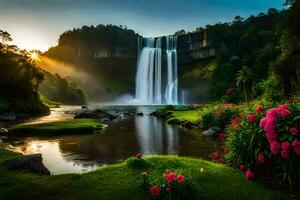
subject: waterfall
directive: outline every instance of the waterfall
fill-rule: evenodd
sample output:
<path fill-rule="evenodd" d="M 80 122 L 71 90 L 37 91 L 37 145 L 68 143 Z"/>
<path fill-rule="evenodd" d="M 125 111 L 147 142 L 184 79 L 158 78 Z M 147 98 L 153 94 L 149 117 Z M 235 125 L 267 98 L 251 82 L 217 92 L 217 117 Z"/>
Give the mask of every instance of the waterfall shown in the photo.
<path fill-rule="evenodd" d="M 178 100 L 177 65 L 177 37 L 173 36 L 167 36 L 166 39 L 166 47 L 165 47 L 167 59 L 167 69 L 166 74 L 163 74 L 162 63 L 162 44 L 163 38 L 146 38 L 138 37 L 138 59 L 137 63 L 136 84 L 136 95 L 135 97 L 138 104 L 148 105 L 153 104 L 178 104 Z"/>
<path fill-rule="evenodd" d="M 168 104 L 178 104 L 178 83 L 177 79 L 178 77 L 177 72 L 178 68 L 177 63 L 177 49 L 176 51 L 177 45 L 177 37 L 171 36 L 167 36 L 166 40 L 167 40 L 166 44 L 167 54 L 168 70 L 167 87 L 165 92 L 166 102 Z"/>

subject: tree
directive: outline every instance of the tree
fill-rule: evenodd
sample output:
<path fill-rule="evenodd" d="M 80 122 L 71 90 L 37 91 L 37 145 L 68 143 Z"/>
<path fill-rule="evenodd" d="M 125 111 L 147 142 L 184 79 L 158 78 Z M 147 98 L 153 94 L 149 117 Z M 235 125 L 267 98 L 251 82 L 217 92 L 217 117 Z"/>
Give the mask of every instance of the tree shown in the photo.
<path fill-rule="evenodd" d="M 278 10 L 274 8 L 270 8 L 268 11 L 268 15 L 273 15 L 278 14 Z"/>
<path fill-rule="evenodd" d="M 245 66 L 239 71 L 238 72 L 236 76 L 236 81 L 237 87 L 243 89 L 244 94 L 246 103 L 248 103 L 247 89 L 251 87 L 252 83 L 253 73 L 251 69 Z"/>
<path fill-rule="evenodd" d="M 8 42 L 11 42 L 12 40 L 11 36 L 8 32 L 0 30 L 0 36 L 2 40 L 2 43 L 5 44 Z"/>
<path fill-rule="evenodd" d="M 186 34 L 186 31 L 184 29 L 176 31 L 174 35 L 179 36 L 177 35 L 182 35 Z"/>

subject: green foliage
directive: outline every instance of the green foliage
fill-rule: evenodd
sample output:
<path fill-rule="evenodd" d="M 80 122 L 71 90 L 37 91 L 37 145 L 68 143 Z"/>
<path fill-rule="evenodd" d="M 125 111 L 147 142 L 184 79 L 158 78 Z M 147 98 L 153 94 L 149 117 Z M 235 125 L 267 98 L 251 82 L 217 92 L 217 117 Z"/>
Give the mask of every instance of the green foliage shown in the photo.
<path fill-rule="evenodd" d="M 6 109 L 0 109 L 0 112 L 12 112 L 30 114 L 44 114 L 49 112 L 48 108 L 42 104 L 39 99 L 38 92 L 38 85 L 42 82 L 43 78 L 43 73 L 33 64 L 28 61 L 28 57 L 20 53 L 15 53 L 16 49 L 10 47 L 6 47 L 0 50 L 0 72 L 1 76 L 0 83 L 0 99 L 5 99 L 6 102 L 4 108 Z"/>
<path fill-rule="evenodd" d="M 133 157 L 131 157 L 127 159 L 126 162 L 129 167 L 138 168 L 144 169 L 148 167 L 149 166 L 149 162 L 143 158 L 140 158 L 140 159 Z"/>
<path fill-rule="evenodd" d="M 0 99 L 0 113 L 2 113 L 8 110 L 9 106 L 9 102 L 8 101 L 4 99 Z"/>
<path fill-rule="evenodd" d="M 39 97 L 42 103 L 48 107 L 49 108 L 58 108 L 60 104 L 60 103 L 52 101 L 48 99 L 44 96 L 43 95 L 39 95 Z"/>
<path fill-rule="evenodd" d="M 284 20 L 287 11 L 278 11 L 275 9 L 270 9 L 267 14 L 260 14 L 257 16 L 251 16 L 245 20 L 239 16 L 236 17 L 232 23 L 218 23 L 211 26 L 207 26 L 205 30 L 209 39 L 209 44 L 212 48 L 219 49 L 215 58 L 216 60 L 217 66 L 213 72 L 212 78 L 213 82 L 211 88 L 211 93 L 215 94 L 214 98 L 217 99 L 225 95 L 227 89 L 236 85 L 235 77 L 238 72 L 242 70 L 242 66 L 248 66 L 248 68 L 252 70 L 254 76 L 251 78 L 254 88 L 262 81 L 267 79 L 271 67 L 282 51 L 276 47 L 279 45 L 277 43 L 281 33 L 277 34 L 277 25 Z M 268 90 L 264 88 L 261 88 L 261 93 L 257 95 L 257 91 L 252 91 L 248 87 L 247 92 L 247 98 L 250 99 Z M 243 95 L 245 98 L 245 92 L 242 85 L 242 90 L 236 99 L 240 99 Z"/>
<path fill-rule="evenodd" d="M 292 96 L 300 91 L 300 47 L 299 43 L 300 39 L 299 23 L 300 19 L 300 1 L 287 1 L 287 4 L 290 4 L 291 6 L 287 12 L 285 20 L 281 22 L 278 27 L 277 34 L 280 39 L 279 46 L 281 51 L 281 55 L 273 65 L 273 70 L 277 76 L 281 87 L 283 90 L 285 96 Z"/>
<path fill-rule="evenodd" d="M 52 74 L 48 72 L 44 71 L 44 79 L 41 83 L 39 87 L 39 93 L 46 97 L 47 98 L 53 101 L 60 102 L 66 104 L 78 104 L 85 104 L 85 99 L 82 91 L 73 83 L 61 77 L 57 74 Z"/>
<path fill-rule="evenodd" d="M 236 76 L 236 81 L 237 87 L 242 88 L 243 91 L 245 96 L 245 101 L 248 102 L 247 91 L 247 89 L 251 88 L 252 84 L 253 73 L 251 69 L 245 66 L 239 71 L 238 72 Z"/>

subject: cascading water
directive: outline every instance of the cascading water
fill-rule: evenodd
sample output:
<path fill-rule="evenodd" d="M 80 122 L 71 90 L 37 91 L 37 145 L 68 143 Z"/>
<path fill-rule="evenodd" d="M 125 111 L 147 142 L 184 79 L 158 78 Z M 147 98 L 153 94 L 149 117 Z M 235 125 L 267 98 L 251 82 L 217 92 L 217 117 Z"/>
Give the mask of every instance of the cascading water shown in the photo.
<path fill-rule="evenodd" d="M 167 69 L 166 74 L 163 74 L 162 65 L 162 38 L 138 38 L 138 47 L 139 49 L 138 58 L 136 80 L 136 100 L 138 104 L 148 105 L 153 104 L 178 104 L 178 94 L 177 71 L 178 70 L 177 63 L 177 37 L 173 36 L 167 36 L 166 40 Z"/>
<path fill-rule="evenodd" d="M 178 104 L 178 84 L 177 77 L 178 79 L 177 70 L 177 49 L 176 51 L 177 45 L 177 37 L 171 36 L 167 36 L 166 41 L 167 56 L 168 74 L 167 85 L 165 93 L 166 101 L 167 104 Z"/>

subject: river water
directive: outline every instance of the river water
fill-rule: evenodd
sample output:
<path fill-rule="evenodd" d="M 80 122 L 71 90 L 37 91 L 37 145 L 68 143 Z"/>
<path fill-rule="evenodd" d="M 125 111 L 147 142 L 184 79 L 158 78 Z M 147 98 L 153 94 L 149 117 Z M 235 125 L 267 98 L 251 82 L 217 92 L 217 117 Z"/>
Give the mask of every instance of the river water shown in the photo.
<path fill-rule="evenodd" d="M 52 174 L 81 173 L 91 171 L 108 164 L 118 162 L 124 160 L 137 153 L 141 153 L 146 155 L 153 154 L 169 154 L 209 159 L 211 153 L 221 145 L 216 137 L 204 137 L 199 130 L 176 127 L 168 125 L 162 120 L 150 115 L 157 107 L 149 107 L 141 106 L 137 107 L 131 106 L 102 106 L 102 109 L 110 110 L 120 114 L 119 118 L 108 123 L 108 127 L 100 132 L 88 135 L 74 135 L 50 137 L 5 138 L 0 145 L 11 150 L 25 154 L 41 153 L 43 158 L 43 162 Z M 27 121 L 26 123 L 37 123 L 55 121 L 73 118 L 74 112 L 80 107 L 68 106 L 63 106 L 51 110 L 51 115 Z M 144 116 L 134 116 L 136 115 L 127 116 L 126 113 L 137 113 L 142 112 Z"/>

